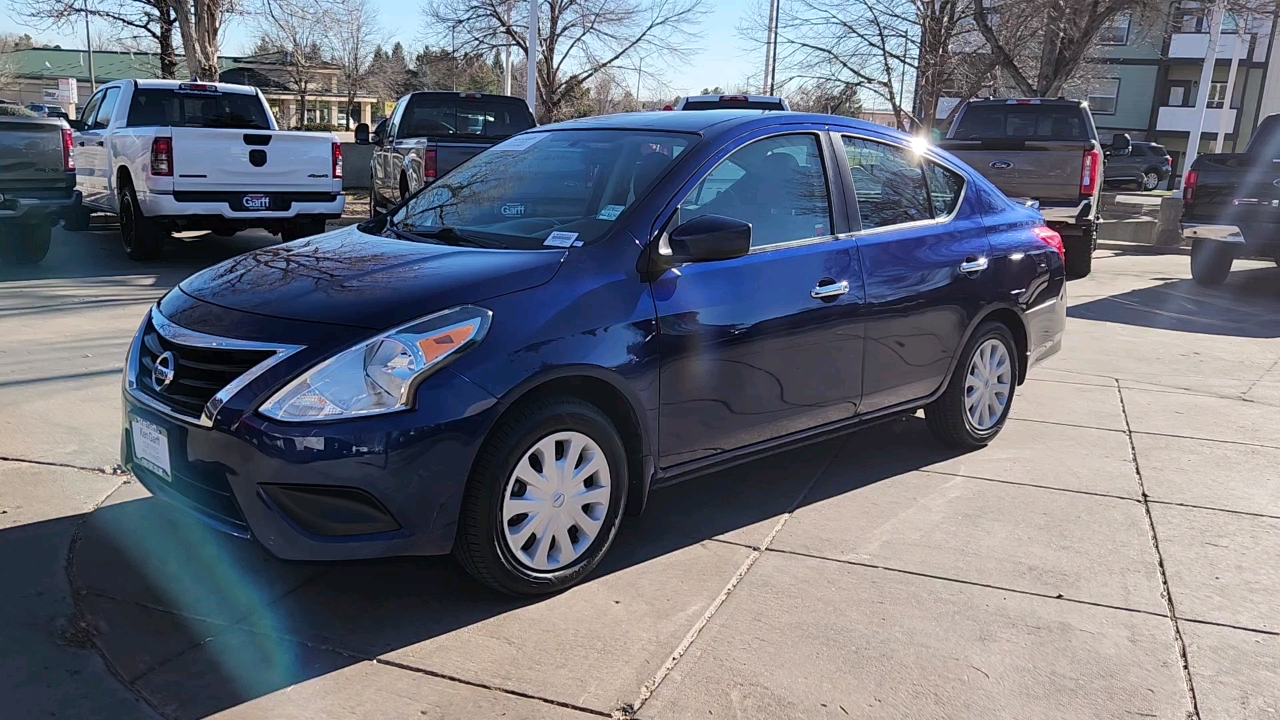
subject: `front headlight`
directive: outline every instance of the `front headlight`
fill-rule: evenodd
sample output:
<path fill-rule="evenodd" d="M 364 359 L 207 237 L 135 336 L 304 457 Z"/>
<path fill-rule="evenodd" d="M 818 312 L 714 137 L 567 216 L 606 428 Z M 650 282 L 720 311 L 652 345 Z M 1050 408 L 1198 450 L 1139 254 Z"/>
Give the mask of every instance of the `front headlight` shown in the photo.
<path fill-rule="evenodd" d="M 265 402 L 258 411 L 271 418 L 286 421 L 311 421 L 370 415 L 400 410 L 410 406 L 414 389 L 429 374 L 482 339 L 490 325 L 491 311 L 473 306 L 462 306 L 423 318 L 385 332 L 344 351 L 308 370 Z"/>

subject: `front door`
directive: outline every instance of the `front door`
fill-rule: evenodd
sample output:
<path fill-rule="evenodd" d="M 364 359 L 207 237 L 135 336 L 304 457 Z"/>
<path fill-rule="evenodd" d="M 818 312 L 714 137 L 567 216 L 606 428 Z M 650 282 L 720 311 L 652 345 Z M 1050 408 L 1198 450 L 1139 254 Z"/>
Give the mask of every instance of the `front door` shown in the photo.
<path fill-rule="evenodd" d="M 854 416 L 860 396 L 863 343 L 861 323 L 862 277 L 855 245 L 843 221 L 833 228 L 832 184 L 839 181 L 819 132 L 798 132 L 753 139 L 730 153 L 690 190 L 667 228 L 707 213 L 737 218 L 752 224 L 752 252 L 738 259 L 688 264 L 668 271 L 653 283 L 661 346 L 659 441 L 660 466 L 667 467 Z"/>
<path fill-rule="evenodd" d="M 985 303 L 985 286 L 991 274 L 989 241 L 973 198 L 965 198 L 963 177 L 937 160 L 921 155 L 914 150 L 880 140 L 844 135 L 840 136 L 855 190 L 861 227 L 857 245 L 865 276 L 867 323 L 862 412 L 870 412 L 926 397 L 942 385 L 972 319 Z"/>

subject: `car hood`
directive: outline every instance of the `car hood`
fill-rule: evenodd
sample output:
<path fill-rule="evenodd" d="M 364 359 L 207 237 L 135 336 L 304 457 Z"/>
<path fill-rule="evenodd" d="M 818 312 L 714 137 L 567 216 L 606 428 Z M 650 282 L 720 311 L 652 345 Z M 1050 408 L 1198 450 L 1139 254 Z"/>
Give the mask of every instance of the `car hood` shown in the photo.
<path fill-rule="evenodd" d="M 365 233 L 353 226 L 288 244 L 264 248 L 228 260 L 197 273 L 181 283 L 181 290 L 194 298 L 231 309 L 280 318 L 362 327 L 379 331 L 440 310 L 538 286 L 552 279 L 567 252 L 563 250 L 492 250 L 414 242 Z"/>

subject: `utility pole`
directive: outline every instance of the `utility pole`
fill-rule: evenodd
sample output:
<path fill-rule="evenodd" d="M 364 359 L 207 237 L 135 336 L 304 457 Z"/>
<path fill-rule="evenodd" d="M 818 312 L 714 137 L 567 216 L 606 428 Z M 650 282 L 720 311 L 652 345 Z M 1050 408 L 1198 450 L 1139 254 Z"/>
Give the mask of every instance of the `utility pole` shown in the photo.
<path fill-rule="evenodd" d="M 96 92 L 96 83 L 95 62 L 90 31 L 89 12 L 87 0 L 85 0 L 84 8 L 85 16 L 85 21 L 86 43 L 88 55 L 88 66 L 91 89 L 91 94 Z"/>
<path fill-rule="evenodd" d="M 1226 94 L 1219 119 L 1214 149 L 1214 153 L 1221 153 L 1227 124 L 1227 120 L 1230 110 L 1240 58 L 1240 47 L 1243 42 L 1246 53 L 1249 47 L 1251 36 L 1241 34 L 1239 27 L 1234 37 L 1235 43 L 1233 47 L 1232 57 L 1225 92 Z"/>
<path fill-rule="evenodd" d="M 538 14 L 538 0 L 529 0 L 529 21 L 527 41 L 527 103 L 532 113 L 536 119 L 537 91 L 537 61 L 539 37 Z"/>
<path fill-rule="evenodd" d="M 637 103 L 641 109 L 643 109 L 643 105 L 640 99 L 641 97 L 642 71 L 643 61 L 644 57 L 638 58 L 637 71 L 637 84 L 636 95 L 635 95 Z"/>
<path fill-rule="evenodd" d="M 1200 77 L 1197 98 L 1197 109 L 1195 126 L 1190 131 L 1185 159 L 1184 170 L 1189 169 L 1197 156 L 1207 108 L 1208 97 L 1217 55 L 1225 7 L 1223 0 L 1217 0 L 1210 10 L 1210 33 L 1208 46 Z"/>
<path fill-rule="evenodd" d="M 766 43 L 766 53 L 762 94 L 767 95 L 774 95 L 776 63 L 779 8 L 779 0 L 770 0 L 769 16 Z"/>
<path fill-rule="evenodd" d="M 504 78 L 504 95 L 510 96 L 512 92 L 512 82 L 511 45 L 509 40 L 504 46 L 503 52 Z M 509 3 L 505 8 L 505 20 L 507 27 L 511 27 L 511 7 Z"/>

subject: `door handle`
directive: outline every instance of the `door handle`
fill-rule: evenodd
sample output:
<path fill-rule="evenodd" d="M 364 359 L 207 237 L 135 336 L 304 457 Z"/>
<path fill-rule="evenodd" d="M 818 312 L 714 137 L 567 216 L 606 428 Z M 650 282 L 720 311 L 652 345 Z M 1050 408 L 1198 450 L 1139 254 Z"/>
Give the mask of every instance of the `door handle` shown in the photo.
<path fill-rule="evenodd" d="M 104 141 L 100 140 L 96 142 L 96 145 L 100 147 L 104 146 Z"/>
<path fill-rule="evenodd" d="M 959 266 L 959 272 L 966 274 L 980 272 L 988 267 L 989 262 L 986 257 L 980 257 L 975 259 L 968 259 Z"/>
<path fill-rule="evenodd" d="M 846 281 L 834 282 L 836 283 L 822 284 L 818 285 L 811 290 L 811 296 L 816 299 L 823 299 L 837 297 L 848 293 L 850 284 Z"/>
<path fill-rule="evenodd" d="M 78 146 L 80 147 L 84 147 L 85 146 L 85 142 L 82 140 L 78 142 Z"/>

